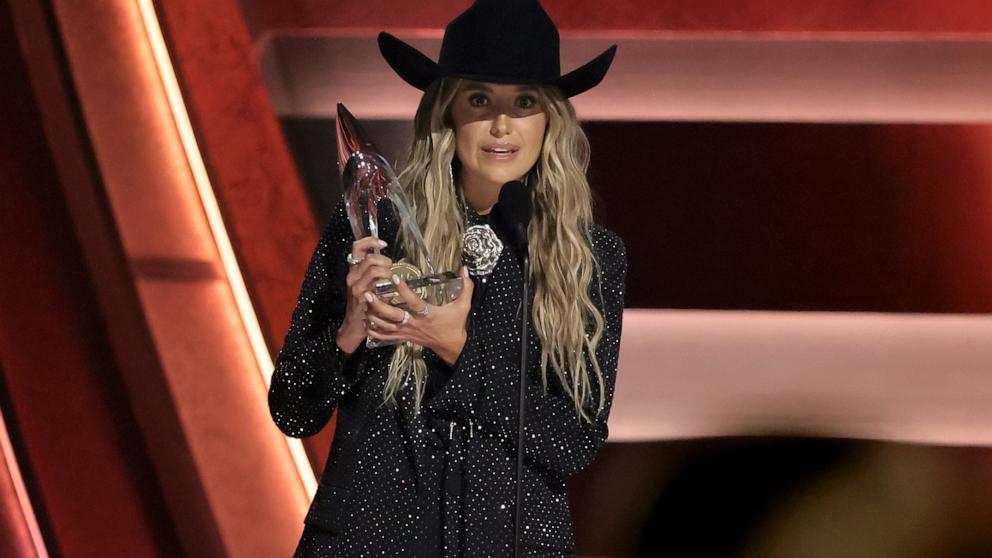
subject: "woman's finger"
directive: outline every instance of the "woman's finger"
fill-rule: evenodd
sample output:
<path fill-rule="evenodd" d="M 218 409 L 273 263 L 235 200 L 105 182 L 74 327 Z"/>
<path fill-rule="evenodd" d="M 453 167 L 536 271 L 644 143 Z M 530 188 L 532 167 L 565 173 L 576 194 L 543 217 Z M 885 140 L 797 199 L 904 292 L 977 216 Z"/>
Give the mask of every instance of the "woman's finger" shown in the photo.
<path fill-rule="evenodd" d="M 356 260 L 362 260 L 369 253 L 387 246 L 386 242 L 374 236 L 368 236 L 353 242 L 351 256 Z"/>
<path fill-rule="evenodd" d="M 368 316 L 369 328 L 382 333 L 396 333 L 401 327 L 396 323 L 392 322 L 376 317 Z"/>
<path fill-rule="evenodd" d="M 410 311 L 421 311 L 425 308 L 426 303 L 410 289 L 405 280 L 394 274 L 391 277 L 392 282 L 396 287 L 398 293 L 401 297 Z"/>
<path fill-rule="evenodd" d="M 352 295 L 356 297 L 362 296 L 366 292 L 373 290 L 373 284 L 382 280 L 388 280 L 390 276 L 389 269 L 378 266 L 370 266 L 363 274 L 353 281 L 350 286 Z"/>
<path fill-rule="evenodd" d="M 368 292 L 363 295 L 368 304 L 368 308 L 367 312 L 369 319 L 375 318 L 379 318 L 377 323 L 389 322 L 395 324 L 401 321 L 404 315 L 404 311 L 389 304 Z"/>
<path fill-rule="evenodd" d="M 392 259 L 380 254 L 368 254 L 360 264 L 352 266 L 346 278 L 346 284 L 349 286 L 356 284 L 360 284 L 362 278 L 370 268 L 377 268 L 382 269 L 386 273 L 385 278 L 389 276 L 388 271 L 392 263 Z"/>
<path fill-rule="evenodd" d="M 374 253 L 368 253 L 365 257 L 362 262 L 354 267 L 363 271 L 369 267 L 382 267 L 387 269 L 392 265 L 392 260 L 388 257 L 381 254 Z"/>

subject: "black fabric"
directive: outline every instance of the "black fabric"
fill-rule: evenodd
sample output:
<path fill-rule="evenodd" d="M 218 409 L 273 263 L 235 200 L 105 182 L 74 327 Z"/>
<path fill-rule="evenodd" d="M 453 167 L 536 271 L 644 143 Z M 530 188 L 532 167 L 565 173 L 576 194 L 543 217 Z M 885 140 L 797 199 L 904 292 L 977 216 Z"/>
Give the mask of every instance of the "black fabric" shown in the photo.
<path fill-rule="evenodd" d="M 402 385 L 395 405 L 382 404 L 383 390 L 395 347 L 362 349 L 347 357 L 336 345 L 333 334 L 343 318 L 347 252 L 354 240 L 342 203 L 338 205 L 312 256 L 284 344 L 276 359 L 268 400 L 272 418 L 284 434 L 299 438 L 320 432 L 335 409 L 339 410 L 334 442 L 296 550 L 295 557 L 405 556 L 412 557 L 508 556 L 512 554 L 519 348 L 520 268 L 516 259 L 505 249 L 487 280 L 486 295 L 473 306 L 468 325 L 468 339 L 456 362 L 449 368 L 427 349 L 428 377 L 437 380 L 419 415 L 413 411 L 413 382 Z M 535 333 L 528 340 L 531 364 L 526 401 L 523 542 L 525 556 L 574 556 L 574 535 L 563 479 L 588 465 L 608 436 L 607 420 L 613 397 L 621 330 L 626 262 L 623 241 L 609 230 L 592 224 L 589 234 L 602 271 L 595 275 L 589 292 L 607 325 L 596 355 L 604 376 L 606 408 L 591 424 L 580 420 L 573 403 L 552 375 L 546 391 L 539 376 L 540 344 Z M 394 218 L 381 214 L 388 256 L 397 260 Z M 598 386 L 594 383 L 594 400 L 598 400 Z M 469 220 L 486 218 L 472 213 Z"/>
<path fill-rule="evenodd" d="M 433 398 L 449 380 L 453 372 L 452 367 L 429 348 L 423 348 L 423 357 L 427 365 L 430 372 L 426 380 L 425 393 L 425 399 Z"/>
<path fill-rule="evenodd" d="M 611 63 L 616 51 L 615 44 L 586 64 L 564 76 L 560 75 L 559 33 L 553 22 L 537 0 L 478 0 L 446 26 L 438 62 L 434 62 L 407 43 L 388 33 L 380 33 L 378 40 L 381 53 L 390 65 L 406 82 L 423 91 L 438 77 L 457 76 L 484 82 L 523 84 L 541 84 L 558 86 L 566 97 L 577 95 L 600 83 Z"/>
<path fill-rule="evenodd" d="M 518 252 L 518 257 L 522 257 L 522 252 L 526 250 L 527 242 L 527 227 L 532 217 L 533 209 L 531 194 L 528 188 L 522 181 L 516 180 L 504 184 L 499 194 L 499 201 L 492 207 L 493 222 L 497 231 L 507 244 Z"/>

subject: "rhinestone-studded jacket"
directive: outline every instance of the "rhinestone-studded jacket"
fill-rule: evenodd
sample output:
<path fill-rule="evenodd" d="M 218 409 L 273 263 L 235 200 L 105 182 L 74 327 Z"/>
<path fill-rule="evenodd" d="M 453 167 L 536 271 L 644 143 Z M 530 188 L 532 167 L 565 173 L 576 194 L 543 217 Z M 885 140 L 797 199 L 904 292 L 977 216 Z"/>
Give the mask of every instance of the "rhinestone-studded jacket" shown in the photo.
<path fill-rule="evenodd" d="M 383 390 L 394 347 L 367 349 L 363 345 L 350 356 L 340 351 L 334 336 L 345 314 L 347 257 L 354 239 L 342 202 L 337 206 L 312 255 L 284 344 L 277 358 L 268 398 L 272 419 L 287 436 L 310 437 L 323 428 L 336 408 L 339 413 L 332 449 L 309 512 L 295 556 L 486 557 L 512 556 L 514 518 L 520 330 L 521 268 L 515 255 L 506 248 L 489 276 L 473 277 L 476 292 L 467 325 L 468 337 L 460 356 L 450 368 L 428 348 L 423 351 L 428 365 L 429 389 L 418 415 L 413 412 L 413 382 L 408 382 L 399 392 L 396 405 L 383 404 Z M 540 344 L 532 327 L 529 342 L 530 371 L 526 405 L 523 543 L 526 556 L 574 556 L 574 536 L 563 479 L 587 466 L 608 436 L 607 419 L 612 402 L 620 340 L 626 266 L 623 240 L 609 230 L 594 224 L 590 231 L 601 273 L 594 273 L 589 295 L 603 314 L 606 328 L 596 352 L 606 385 L 606 408 L 591 424 L 581 419 L 551 372 L 546 392 L 540 378 Z M 396 224 L 391 212 L 380 212 L 381 235 L 390 245 L 382 252 L 395 260 Z M 468 210 L 468 224 L 485 224 L 489 217 Z M 593 380 L 593 401 L 598 401 L 597 383 Z"/>

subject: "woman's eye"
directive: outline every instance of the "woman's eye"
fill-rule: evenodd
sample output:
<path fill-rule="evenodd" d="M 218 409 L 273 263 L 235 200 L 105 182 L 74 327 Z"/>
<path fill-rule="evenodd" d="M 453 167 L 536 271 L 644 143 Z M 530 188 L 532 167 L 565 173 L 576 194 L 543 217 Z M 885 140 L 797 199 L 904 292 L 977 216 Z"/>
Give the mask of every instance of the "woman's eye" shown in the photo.
<path fill-rule="evenodd" d="M 537 102 L 535 98 L 531 96 L 525 96 L 518 98 L 518 103 L 517 103 L 520 108 L 527 109 L 532 108 L 536 106 Z"/>
<path fill-rule="evenodd" d="M 478 94 L 469 96 L 469 102 L 471 106 L 478 107 L 482 107 L 488 105 L 488 99 L 484 95 Z"/>

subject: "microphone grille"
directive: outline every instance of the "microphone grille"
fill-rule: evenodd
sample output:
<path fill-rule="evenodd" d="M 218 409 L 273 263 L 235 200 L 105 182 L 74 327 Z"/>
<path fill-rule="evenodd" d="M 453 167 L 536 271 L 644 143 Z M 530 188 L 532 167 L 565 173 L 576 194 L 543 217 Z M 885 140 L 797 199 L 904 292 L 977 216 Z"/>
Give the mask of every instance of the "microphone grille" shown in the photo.
<path fill-rule="evenodd" d="M 529 223 L 533 210 L 531 197 L 527 186 L 522 182 L 517 180 L 505 183 L 500 191 L 498 205 L 498 209 L 504 222 L 508 224 L 521 224 L 525 226 Z"/>

